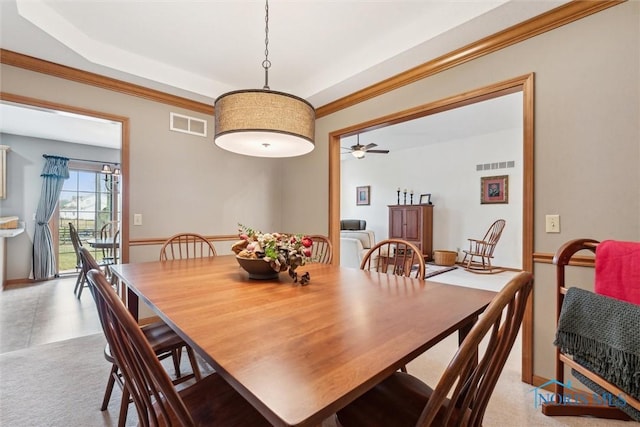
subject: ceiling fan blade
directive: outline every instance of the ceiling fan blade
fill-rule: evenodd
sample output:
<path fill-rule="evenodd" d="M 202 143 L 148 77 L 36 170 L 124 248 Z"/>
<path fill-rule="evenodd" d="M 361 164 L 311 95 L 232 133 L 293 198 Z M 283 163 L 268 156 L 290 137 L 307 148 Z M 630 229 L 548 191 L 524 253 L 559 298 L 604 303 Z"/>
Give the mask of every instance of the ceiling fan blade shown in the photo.
<path fill-rule="evenodd" d="M 378 145 L 374 143 L 370 143 L 363 147 L 364 151 L 368 151 L 372 148 L 376 147 Z"/>
<path fill-rule="evenodd" d="M 389 152 L 389 150 L 368 150 L 365 152 L 370 153 L 377 153 L 388 154 Z"/>

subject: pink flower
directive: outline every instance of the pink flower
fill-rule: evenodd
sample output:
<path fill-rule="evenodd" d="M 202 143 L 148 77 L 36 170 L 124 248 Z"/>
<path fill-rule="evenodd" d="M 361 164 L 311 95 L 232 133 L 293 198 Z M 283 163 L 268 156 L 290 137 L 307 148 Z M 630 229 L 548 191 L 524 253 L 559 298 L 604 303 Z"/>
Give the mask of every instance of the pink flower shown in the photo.
<path fill-rule="evenodd" d="M 306 247 L 303 251 L 304 256 L 307 257 L 311 257 L 312 254 L 311 249 L 307 248 Z"/>
<path fill-rule="evenodd" d="M 248 235 L 246 233 L 242 233 L 239 235 L 240 239 L 245 240 L 249 239 L 248 238 Z"/>

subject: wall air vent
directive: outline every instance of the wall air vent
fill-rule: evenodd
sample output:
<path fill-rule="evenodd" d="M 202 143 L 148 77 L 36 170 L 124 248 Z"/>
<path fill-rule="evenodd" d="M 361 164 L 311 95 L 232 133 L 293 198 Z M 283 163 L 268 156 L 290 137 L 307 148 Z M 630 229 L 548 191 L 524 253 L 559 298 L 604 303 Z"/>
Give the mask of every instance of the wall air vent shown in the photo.
<path fill-rule="evenodd" d="M 205 137 L 207 136 L 207 124 L 206 120 L 204 120 L 175 113 L 170 113 L 170 130 L 189 134 L 194 135 Z"/>
<path fill-rule="evenodd" d="M 490 163 L 478 164 L 476 166 L 476 171 L 479 171 L 496 169 L 515 168 L 515 161 L 511 160 L 513 161 L 503 161 Z"/>

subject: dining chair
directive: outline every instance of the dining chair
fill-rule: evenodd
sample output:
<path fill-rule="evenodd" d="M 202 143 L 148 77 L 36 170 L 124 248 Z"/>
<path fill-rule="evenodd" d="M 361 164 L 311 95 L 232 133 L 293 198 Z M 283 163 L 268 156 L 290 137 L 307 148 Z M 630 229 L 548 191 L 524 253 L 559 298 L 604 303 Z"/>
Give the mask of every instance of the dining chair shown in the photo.
<path fill-rule="evenodd" d="M 76 267 L 75 267 L 78 272 L 78 276 L 74 288 L 74 295 L 75 293 L 79 299 L 82 292 L 82 289 L 87 283 L 84 269 L 82 267 L 82 262 L 80 253 L 80 249 L 83 246 L 79 237 L 77 230 L 71 221 L 68 223 L 69 229 L 70 239 L 72 243 L 76 257 Z"/>
<path fill-rule="evenodd" d="M 105 267 L 109 269 L 109 273 L 108 277 L 109 277 L 111 283 L 115 288 L 118 293 L 119 287 L 119 281 L 117 276 L 113 275 L 111 271 L 111 265 L 118 264 L 120 261 L 119 252 L 120 254 L 120 230 L 117 230 L 113 237 L 112 250 L 113 258 L 112 260 L 113 262 Z"/>
<path fill-rule="evenodd" d="M 533 282 L 532 273 L 522 272 L 513 278 L 496 296 L 466 336 L 436 385 L 433 389 L 414 376 L 397 371 L 337 413 L 337 419 L 342 427 L 366 426 L 371 427 L 446 426 L 481 427 L 487 405 L 510 352 L 519 330 Z"/>
<path fill-rule="evenodd" d="M 160 260 L 198 258 L 213 257 L 217 255 L 213 244 L 202 235 L 194 233 L 179 233 L 166 240 L 160 250 Z"/>
<path fill-rule="evenodd" d="M 425 273 L 425 260 L 420 250 L 413 244 L 407 241 L 399 239 L 387 239 L 376 244 L 366 253 L 361 262 L 360 269 L 369 271 L 373 271 L 409 277 L 424 279 Z"/>
<path fill-rule="evenodd" d="M 127 390 L 131 393 L 138 415 L 139 425 L 145 426 L 272 426 L 263 416 L 225 381 L 218 373 L 214 372 L 192 385 L 177 391 L 157 357 L 153 348 L 123 303 L 101 273 L 92 269 L 87 275 L 90 283 L 96 289 L 97 305 L 105 324 L 105 335 L 117 364 L 121 367 Z"/>
<path fill-rule="evenodd" d="M 114 222 L 108 222 L 103 225 L 100 231 L 100 240 L 107 241 L 113 239 L 115 242 L 116 234 L 120 230 L 114 230 Z M 116 259 L 116 253 L 114 249 L 114 244 L 102 248 L 102 264 L 107 265 L 117 263 Z"/>
<path fill-rule="evenodd" d="M 475 272 L 492 273 L 502 271 L 502 269 L 494 270 L 491 264 L 491 260 L 496 246 L 500 238 L 506 223 L 505 219 L 498 219 L 490 226 L 485 235 L 481 240 L 473 239 L 468 239 L 469 245 L 469 249 L 463 251 L 465 254 L 462 263 L 464 267 L 467 271 Z"/>
<path fill-rule="evenodd" d="M 69 226 L 70 236 L 75 252 L 76 250 L 77 261 L 76 268 L 80 270 L 74 289 L 74 294 L 76 294 L 77 298 L 80 299 L 84 288 L 89 285 L 86 279 L 86 272 L 83 266 L 81 252 L 83 246 L 76 228 L 73 223 L 69 222 Z M 98 263 L 96 262 L 100 269 L 106 272 L 107 264 L 103 262 Z"/>
<path fill-rule="evenodd" d="M 311 249 L 311 256 L 312 262 L 326 264 L 330 264 L 332 261 L 333 253 L 333 249 L 331 241 L 326 236 L 320 235 L 309 235 L 313 243 Z"/>
<path fill-rule="evenodd" d="M 360 269 L 364 270 L 415 278 L 424 279 L 426 268 L 425 261 L 420 250 L 412 243 L 399 239 L 388 239 L 375 244 L 364 256 L 361 262 Z M 407 372 L 406 366 L 401 366 L 401 372 Z"/>
<path fill-rule="evenodd" d="M 162 320 L 139 327 L 159 360 L 172 357 L 176 379 L 172 381 L 176 385 L 193 378 L 200 380 L 201 376 L 193 350 L 166 324 Z M 127 415 L 130 395 L 122 375 L 122 371 L 112 354 L 110 345 L 106 344 L 104 351 L 104 357 L 112 365 L 101 407 L 102 412 L 107 409 L 114 385 L 118 384 L 122 391 L 122 395 L 118 427 L 124 426 Z M 90 270 L 101 271 L 100 266 L 86 248 L 81 248 L 82 265 L 86 276 Z M 180 353 L 183 347 L 186 348 L 193 372 L 183 376 L 180 369 Z M 97 303 L 97 296 L 95 286 L 88 281 L 93 298 Z M 105 320 L 102 316 L 102 313 L 98 310 L 99 317 L 104 333 L 106 326 Z"/>

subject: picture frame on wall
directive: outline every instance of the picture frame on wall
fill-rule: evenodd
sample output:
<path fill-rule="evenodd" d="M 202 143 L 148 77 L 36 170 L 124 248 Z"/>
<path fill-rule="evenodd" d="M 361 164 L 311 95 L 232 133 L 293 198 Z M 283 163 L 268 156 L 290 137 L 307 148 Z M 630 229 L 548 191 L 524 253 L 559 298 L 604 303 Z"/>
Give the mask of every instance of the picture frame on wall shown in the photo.
<path fill-rule="evenodd" d="M 424 204 L 428 205 L 431 204 L 431 193 L 425 193 L 427 194 L 422 194 L 420 195 L 419 204 L 423 205 Z"/>
<path fill-rule="evenodd" d="M 508 175 L 499 176 L 481 177 L 481 204 L 508 204 Z"/>
<path fill-rule="evenodd" d="M 370 205 L 370 186 L 359 186 L 357 187 L 356 188 L 356 205 Z"/>

